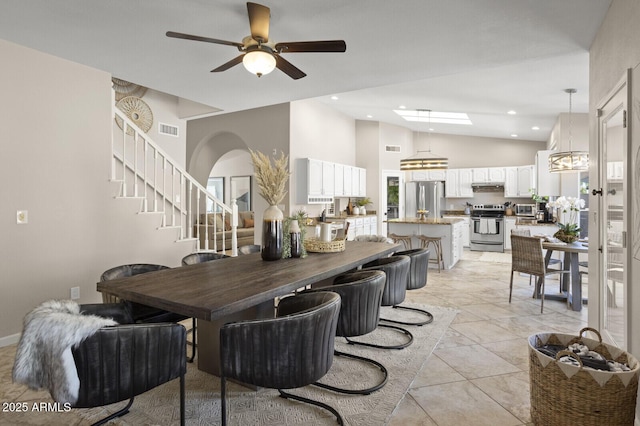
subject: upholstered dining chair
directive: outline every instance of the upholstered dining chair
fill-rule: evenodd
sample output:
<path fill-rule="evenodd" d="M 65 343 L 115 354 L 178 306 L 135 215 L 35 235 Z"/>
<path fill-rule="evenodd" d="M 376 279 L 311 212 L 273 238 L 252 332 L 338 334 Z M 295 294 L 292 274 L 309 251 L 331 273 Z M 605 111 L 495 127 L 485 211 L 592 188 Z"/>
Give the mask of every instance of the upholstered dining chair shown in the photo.
<path fill-rule="evenodd" d="M 545 289 L 545 279 L 548 274 L 557 273 L 563 274 L 568 272 L 561 269 L 553 269 L 545 266 L 545 260 L 541 238 L 511 234 L 512 254 L 512 265 L 510 281 L 509 303 L 511 303 L 513 287 L 513 274 L 516 272 L 522 272 L 537 277 L 534 293 L 534 297 L 540 294 L 541 302 L 541 313 L 543 312 Z"/>
<path fill-rule="evenodd" d="M 334 408 L 324 403 L 292 394 L 283 390 L 301 387 L 316 382 L 326 374 L 332 365 L 336 330 L 340 308 L 340 297 L 337 293 L 324 291 L 287 297 L 282 299 L 278 305 L 276 318 L 260 319 L 228 323 L 220 328 L 221 376 L 221 417 L 223 426 L 227 424 L 226 381 L 230 379 L 253 385 L 267 388 L 278 389 L 281 397 L 311 404 L 324 408 L 336 416 L 339 424 L 343 425 L 343 419 Z"/>
<path fill-rule="evenodd" d="M 377 259 L 362 266 L 362 271 L 373 270 L 384 271 L 386 275 L 385 286 L 381 303 L 381 306 L 391 306 L 398 305 L 404 301 L 406 296 L 407 283 L 411 260 L 408 256 L 393 256 Z M 356 341 L 349 339 L 349 343 L 385 349 L 402 349 L 409 346 L 413 341 L 413 335 L 406 329 L 393 325 L 380 323 L 378 326 L 395 330 L 405 335 L 407 339 L 406 343 L 402 343 L 395 345 L 380 345 Z"/>
<path fill-rule="evenodd" d="M 183 257 L 181 262 L 182 266 L 184 266 L 206 262 L 231 257 L 223 253 L 211 252 L 199 252 L 195 253 L 192 253 Z"/>
<path fill-rule="evenodd" d="M 419 289 L 425 287 L 427 283 L 430 251 L 424 248 L 406 250 L 394 253 L 393 256 L 408 256 L 410 259 L 410 265 L 406 287 L 407 291 Z M 413 322 L 396 320 L 384 318 L 384 321 L 397 324 L 421 326 L 431 323 L 433 320 L 433 315 L 429 312 L 423 309 L 416 308 L 399 305 L 393 305 L 393 308 L 418 312 L 425 316 L 426 320 Z"/>
<path fill-rule="evenodd" d="M 231 257 L 223 253 L 213 252 L 195 252 L 197 253 L 192 253 L 183 257 L 181 262 L 182 266 L 186 266 L 196 264 L 222 259 Z M 192 328 L 187 332 L 191 332 L 192 336 L 192 342 L 187 341 L 187 344 L 192 345 L 192 355 L 189 357 L 188 362 L 193 363 L 197 349 L 197 319 L 192 317 Z"/>
<path fill-rule="evenodd" d="M 183 321 L 189 317 L 138 303 L 127 301 L 123 302 L 127 304 L 135 323 L 152 323 L 171 322 L 175 323 Z M 104 272 L 100 278 L 102 282 L 153 272 L 170 268 L 166 266 L 154 264 L 125 264 L 110 269 Z M 119 298 L 103 292 L 102 295 L 104 303 L 113 303 L 122 302 Z M 188 331 L 193 333 L 194 341 L 192 355 L 188 360 L 192 363 L 195 356 L 195 333 L 196 321 L 194 317 L 192 320 L 192 328 Z"/>
<path fill-rule="evenodd" d="M 358 271 L 345 273 L 335 277 L 331 286 L 310 289 L 303 292 L 304 293 L 323 291 L 331 291 L 339 294 L 341 298 L 341 305 L 336 332 L 336 336 L 343 337 L 348 341 L 349 337 L 363 336 L 373 331 L 378 327 L 381 303 L 386 279 L 384 272 L 375 270 L 369 271 Z M 382 378 L 377 384 L 365 389 L 346 389 L 318 382 L 313 384 L 317 386 L 341 393 L 367 395 L 380 389 L 388 382 L 388 372 L 384 365 L 372 359 L 340 351 L 334 349 L 334 355 L 358 360 L 372 365 L 382 371 Z"/>
<path fill-rule="evenodd" d="M 101 425 L 128 413 L 135 397 L 179 377 L 180 424 L 185 425 L 186 331 L 182 325 L 166 323 L 156 324 L 134 324 L 127 305 L 123 303 L 84 305 L 79 306 L 71 301 L 51 301 L 44 303 L 27 316 L 23 333 L 18 348 L 14 370 L 14 380 L 23 384 L 27 378 L 31 388 L 48 387 L 54 401 L 69 403 L 72 408 L 91 408 L 104 406 L 128 400 L 126 406 L 93 424 Z M 25 367 L 33 368 L 38 372 L 37 376 L 24 375 Z M 112 319 L 120 324 L 102 325 L 97 316 L 105 320 Z M 67 363 L 64 353 L 70 349 L 72 364 Z M 49 377 L 48 383 L 38 383 L 38 377 Z M 35 344 L 23 346 L 23 339 Z M 63 378 L 75 375 L 78 381 Z M 48 356 L 38 356 L 39 352 L 45 351 Z M 43 327 L 47 327 L 49 332 L 42 332 Z M 58 342 L 64 342 L 63 347 L 59 346 Z M 65 374 L 61 375 L 61 367 Z"/>
<path fill-rule="evenodd" d="M 261 246 L 259 245 L 247 245 L 239 247 L 238 248 L 238 254 L 240 255 L 244 255 L 254 253 L 260 253 L 261 251 Z"/>

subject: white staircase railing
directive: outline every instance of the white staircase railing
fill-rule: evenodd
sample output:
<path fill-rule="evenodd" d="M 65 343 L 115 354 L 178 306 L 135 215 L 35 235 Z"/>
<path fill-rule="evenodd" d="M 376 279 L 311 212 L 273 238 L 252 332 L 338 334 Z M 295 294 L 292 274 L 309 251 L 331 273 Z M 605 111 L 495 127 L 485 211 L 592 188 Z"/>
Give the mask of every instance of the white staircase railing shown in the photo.
<path fill-rule="evenodd" d="M 178 241 L 197 241 L 198 251 L 231 251 L 232 256 L 237 256 L 237 236 L 238 212 L 235 199 L 229 207 L 209 192 L 171 158 L 121 111 L 114 106 L 113 111 L 114 121 L 112 135 L 112 157 L 111 180 L 121 183 L 119 198 L 136 198 L 141 200 L 140 213 L 161 214 L 161 224 L 159 229 L 178 229 Z M 230 226 L 231 236 L 230 242 L 225 229 L 227 222 Z M 214 215 L 219 215 L 221 220 L 215 220 Z"/>

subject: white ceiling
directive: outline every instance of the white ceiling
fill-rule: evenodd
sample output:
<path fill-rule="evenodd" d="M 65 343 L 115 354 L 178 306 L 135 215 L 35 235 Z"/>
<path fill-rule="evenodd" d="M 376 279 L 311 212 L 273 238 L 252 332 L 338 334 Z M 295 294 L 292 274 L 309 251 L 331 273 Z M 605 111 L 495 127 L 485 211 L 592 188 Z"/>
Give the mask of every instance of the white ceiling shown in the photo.
<path fill-rule="evenodd" d="M 235 47 L 169 38 L 165 36 L 167 30 L 238 42 L 249 33 L 245 1 L 229 0 L 2 0 L 0 7 L 0 38 L 109 72 L 116 77 L 220 109 L 224 113 L 314 97 L 351 116 L 396 124 L 426 132 L 427 124 L 409 124 L 391 112 L 401 104 L 408 108 L 469 113 L 473 126 L 432 125 L 434 132 L 508 138 L 515 132 L 519 139 L 546 140 L 559 112 L 568 112 L 569 100 L 565 87 L 579 90 L 573 97 L 573 112 L 588 112 L 588 50 L 611 2 L 607 0 L 333 0 L 314 1 L 294 0 L 258 0 L 271 8 L 271 41 L 346 40 L 347 53 L 290 53 L 282 56 L 308 74 L 304 79 L 293 80 L 278 70 L 259 79 L 239 65 L 223 73 L 208 72 L 239 54 Z M 339 100 L 331 101 L 329 95 L 337 95 Z M 517 111 L 515 116 L 505 114 L 509 110 Z"/>

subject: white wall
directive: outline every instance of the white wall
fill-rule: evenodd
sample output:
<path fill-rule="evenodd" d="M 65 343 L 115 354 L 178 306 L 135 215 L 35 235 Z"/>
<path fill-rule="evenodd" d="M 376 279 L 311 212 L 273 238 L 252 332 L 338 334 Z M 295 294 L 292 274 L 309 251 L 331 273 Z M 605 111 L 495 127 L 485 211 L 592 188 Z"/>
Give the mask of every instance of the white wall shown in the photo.
<path fill-rule="evenodd" d="M 140 202 L 116 200 L 117 185 L 109 182 L 110 162 L 112 89 L 110 74 L 0 40 L 0 82 L 3 100 L 0 104 L 0 149 L 2 193 L 0 208 L 0 297 L 0 345 L 13 342 L 21 330 L 24 315 L 38 304 L 49 299 L 70 298 L 70 287 L 80 286 L 81 303 L 98 302 L 102 299 L 96 291 L 96 284 L 102 272 L 111 267 L 125 263 L 147 262 L 178 266 L 182 257 L 192 250 L 194 244 L 174 243 L 176 235 L 157 231 L 158 219 L 136 214 Z M 28 210 L 29 224 L 16 225 L 16 210 Z"/>
<path fill-rule="evenodd" d="M 416 132 L 414 139 L 414 150 L 428 150 L 431 146 L 431 152 L 438 155 L 449 159 L 449 168 L 498 167 L 532 165 L 535 161 L 535 155 L 537 151 L 546 149 L 546 141 L 536 141 L 512 139 L 480 137 L 432 133 Z"/>
<path fill-rule="evenodd" d="M 246 176 L 253 175 L 254 172 L 250 154 L 247 150 L 232 150 L 221 157 L 216 163 L 212 169 L 210 175 L 212 177 L 225 177 L 224 200 L 225 204 L 231 204 L 230 191 L 230 178 L 233 176 Z M 255 198 L 258 194 L 254 194 L 251 195 Z"/>
<path fill-rule="evenodd" d="M 324 160 L 347 165 L 364 167 L 356 163 L 356 131 L 355 120 L 314 100 L 291 102 L 290 139 L 290 158 L 293 176 L 290 183 L 290 194 L 291 210 L 294 211 L 300 208 L 304 208 L 310 216 L 319 216 L 324 205 L 305 205 L 297 204 L 296 195 L 297 186 L 295 165 L 297 159 L 308 158 Z"/>
<path fill-rule="evenodd" d="M 613 0 L 603 23 L 596 36 L 590 50 L 590 82 L 589 86 L 590 146 L 589 152 L 593 155 L 598 152 L 596 108 L 630 68 L 636 67 L 640 62 L 640 25 L 640 3 L 635 0 Z M 628 348 L 636 357 L 640 356 L 640 309 L 634 309 L 640 306 L 640 259 L 632 257 L 628 272 L 629 318 L 630 336 Z M 629 159 L 633 176 L 629 180 L 633 203 L 629 205 L 627 219 L 634 222 L 631 229 L 637 229 L 639 217 L 638 202 L 640 191 L 640 166 L 637 162 L 637 154 L 640 147 L 640 132 L 632 127 L 632 140 L 630 141 L 633 154 Z M 591 161 L 590 180 L 592 188 L 598 181 L 597 161 Z M 628 248 L 637 247 L 640 236 L 636 231 L 628 233 Z M 598 313 L 589 309 L 589 325 L 598 327 Z M 634 110 L 638 102 L 637 93 L 635 89 L 629 116 L 634 117 L 639 113 Z M 589 253 L 589 263 L 597 264 L 597 253 L 595 249 Z M 592 197 L 590 201 L 590 209 L 598 210 L 596 199 Z M 597 291 L 597 280 L 593 280 L 595 286 L 590 285 L 589 293 Z M 640 416 L 640 404 L 635 412 Z M 597 247 L 599 244 L 591 244 L 590 247 Z M 632 87 L 640 82 L 633 81 Z M 595 238 L 597 233 L 590 232 Z"/>
<path fill-rule="evenodd" d="M 148 104 L 153 114 L 153 124 L 147 133 L 151 140 L 158 144 L 164 151 L 182 167 L 185 168 L 186 144 L 186 120 L 178 118 L 178 109 L 179 101 L 177 97 L 172 95 L 166 94 L 149 88 L 141 99 Z M 178 137 L 162 134 L 159 133 L 159 124 L 162 123 L 178 127 Z"/>

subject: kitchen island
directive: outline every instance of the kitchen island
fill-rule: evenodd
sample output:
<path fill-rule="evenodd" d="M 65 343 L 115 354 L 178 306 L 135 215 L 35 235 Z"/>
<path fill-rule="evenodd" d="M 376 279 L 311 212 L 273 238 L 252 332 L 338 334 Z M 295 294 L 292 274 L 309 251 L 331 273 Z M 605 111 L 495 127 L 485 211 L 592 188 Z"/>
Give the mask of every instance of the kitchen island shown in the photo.
<path fill-rule="evenodd" d="M 400 218 L 398 219 L 392 219 L 387 221 L 388 230 L 389 234 L 393 234 L 411 236 L 411 243 L 413 248 L 420 247 L 419 235 L 434 237 L 442 237 L 441 241 L 443 253 L 444 269 L 451 269 L 462 256 L 464 234 L 468 233 L 468 229 L 463 218 L 429 218 L 425 219 L 409 218 Z M 432 249 L 431 256 L 436 256 Z"/>

